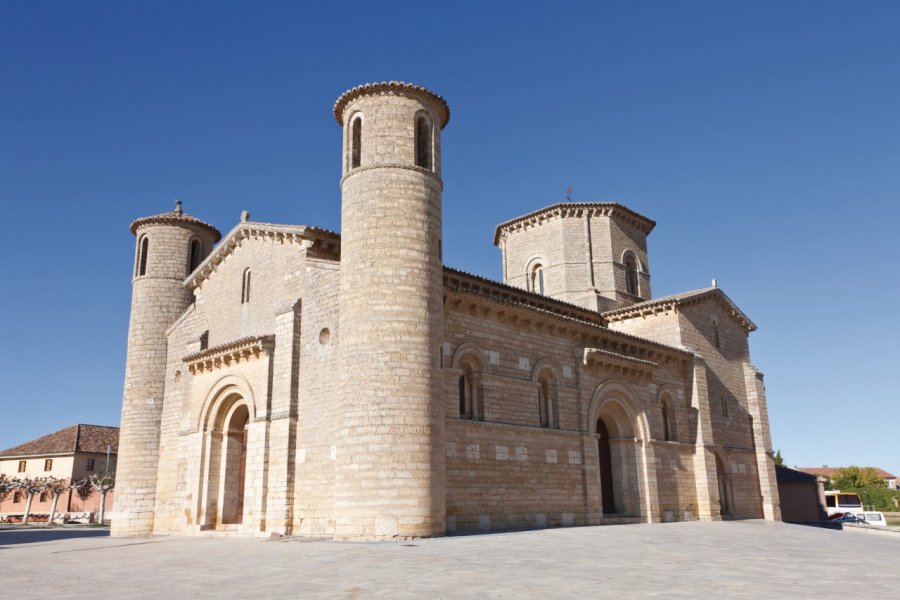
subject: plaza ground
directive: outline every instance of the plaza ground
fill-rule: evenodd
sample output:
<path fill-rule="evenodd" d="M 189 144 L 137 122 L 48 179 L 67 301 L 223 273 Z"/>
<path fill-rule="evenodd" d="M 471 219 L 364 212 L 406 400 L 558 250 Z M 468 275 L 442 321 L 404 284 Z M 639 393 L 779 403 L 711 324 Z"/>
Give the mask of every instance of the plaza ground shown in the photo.
<path fill-rule="evenodd" d="M 875 598 L 900 597 L 900 533 L 829 530 L 757 520 L 732 522 L 566 528 L 485 535 L 461 536 L 403 542 L 362 543 L 199 537 L 110 538 L 105 529 L 0 530 L 0 564 L 4 589 L 33 597 L 80 598 L 567 598 L 625 597 L 708 598 Z"/>

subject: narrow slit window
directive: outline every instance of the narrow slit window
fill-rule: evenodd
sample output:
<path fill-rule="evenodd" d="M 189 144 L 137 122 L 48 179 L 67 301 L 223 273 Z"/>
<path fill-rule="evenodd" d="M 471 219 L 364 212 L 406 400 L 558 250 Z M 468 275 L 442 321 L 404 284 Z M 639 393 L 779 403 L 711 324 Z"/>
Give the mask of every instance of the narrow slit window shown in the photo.
<path fill-rule="evenodd" d="M 664 440 L 667 441 L 671 441 L 672 439 L 671 431 L 670 410 L 668 402 L 664 402 L 662 406 L 662 412 Z"/>
<path fill-rule="evenodd" d="M 139 248 L 138 267 L 137 275 L 140 276 L 146 275 L 148 251 L 149 247 L 149 240 L 146 236 L 141 240 Z"/>
<path fill-rule="evenodd" d="M 251 271 L 249 268 L 244 271 L 242 286 L 241 303 L 244 304 L 249 303 L 250 299 L 251 287 Z"/>
<path fill-rule="evenodd" d="M 431 123 L 423 114 L 416 117 L 416 166 L 431 170 L 432 167 L 431 152 Z"/>
<path fill-rule="evenodd" d="M 350 168 L 356 168 L 361 166 L 361 150 L 362 128 L 362 121 L 361 117 L 356 117 L 353 121 L 351 128 L 351 153 Z"/>
<path fill-rule="evenodd" d="M 466 376 L 464 375 L 459 377 L 458 385 L 459 387 L 458 391 L 459 393 L 459 414 L 461 417 L 465 417 L 467 413 L 467 404 L 468 404 L 466 395 L 467 387 Z"/>
<path fill-rule="evenodd" d="M 720 334 L 719 327 L 718 323 L 714 321 L 713 323 L 714 327 L 714 341 L 716 348 L 721 348 Z"/>
<path fill-rule="evenodd" d="M 728 418 L 729 414 L 728 409 L 728 401 L 727 396 L 722 395 L 721 400 L 721 405 L 722 413 L 723 417 Z"/>
<path fill-rule="evenodd" d="M 538 393 L 540 426 L 544 428 L 555 428 L 556 424 L 555 407 L 550 392 L 550 386 L 546 380 L 542 380 L 539 385 Z"/>
<path fill-rule="evenodd" d="M 529 283 L 530 291 L 543 295 L 545 294 L 545 284 L 544 269 L 541 264 L 538 264 L 533 267 L 529 277 Z"/>

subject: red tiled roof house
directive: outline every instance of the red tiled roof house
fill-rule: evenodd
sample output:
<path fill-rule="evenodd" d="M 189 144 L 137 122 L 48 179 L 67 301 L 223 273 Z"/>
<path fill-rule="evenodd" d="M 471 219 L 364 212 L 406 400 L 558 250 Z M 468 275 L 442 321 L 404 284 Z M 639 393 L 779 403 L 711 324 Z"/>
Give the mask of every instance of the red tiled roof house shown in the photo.
<path fill-rule="evenodd" d="M 0 473 L 8 478 L 31 479 L 50 477 L 62 480 L 66 483 L 83 479 L 89 475 L 115 469 L 117 456 L 119 431 L 117 427 L 77 424 L 0 452 Z M 57 506 L 57 513 L 68 513 L 71 518 L 90 518 L 90 513 L 99 512 L 99 494 L 94 494 L 84 501 L 73 491 L 68 491 L 60 497 Z M 24 512 L 25 498 L 23 493 L 10 493 L 0 504 L 0 518 L 14 520 Z M 32 520 L 45 520 L 51 508 L 52 498 L 48 495 L 34 496 L 31 507 Z M 107 495 L 105 508 L 108 515 L 114 503 L 114 491 Z"/>

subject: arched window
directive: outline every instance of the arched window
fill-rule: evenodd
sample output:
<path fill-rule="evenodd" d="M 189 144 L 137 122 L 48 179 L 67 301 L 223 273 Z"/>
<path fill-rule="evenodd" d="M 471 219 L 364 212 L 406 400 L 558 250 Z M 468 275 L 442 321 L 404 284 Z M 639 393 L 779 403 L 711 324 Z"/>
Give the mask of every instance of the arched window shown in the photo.
<path fill-rule="evenodd" d="M 430 121 L 425 116 L 420 114 L 416 118 L 415 129 L 416 135 L 415 139 L 416 145 L 416 166 L 422 167 L 428 169 L 432 169 L 432 162 L 431 158 L 432 154 L 432 130 Z"/>
<path fill-rule="evenodd" d="M 634 256 L 629 254 L 624 261 L 626 280 L 626 289 L 627 293 L 635 296 L 639 296 L 637 265 Z"/>
<path fill-rule="evenodd" d="M 480 399 L 480 392 L 481 372 L 480 367 L 477 362 L 472 362 L 468 360 L 460 366 L 462 373 L 458 381 L 458 399 L 459 417 L 463 419 L 483 420 L 483 409 Z"/>
<path fill-rule="evenodd" d="M 460 418 L 471 419 L 476 418 L 475 397 L 475 386 L 474 377 L 471 372 L 465 372 L 459 379 L 459 412 Z"/>
<path fill-rule="evenodd" d="M 545 282 L 544 269 L 542 265 L 539 263 L 533 266 L 528 276 L 528 283 L 529 291 L 543 295 L 545 294 Z"/>
<path fill-rule="evenodd" d="M 670 403 L 669 399 L 667 397 L 663 399 L 661 408 L 662 412 L 663 427 L 664 441 L 671 441 L 675 438 L 673 434 L 674 424 L 672 418 Z"/>
<path fill-rule="evenodd" d="M 146 275 L 149 244 L 149 240 L 147 236 L 143 236 L 139 245 L 139 250 L 137 272 L 137 276 L 141 276 Z"/>
<path fill-rule="evenodd" d="M 351 169 L 361 166 L 361 150 L 362 128 L 362 120 L 360 116 L 354 118 L 351 127 L 351 143 L 350 166 Z"/>
<path fill-rule="evenodd" d="M 242 290 L 241 303 L 244 304 L 249 303 L 250 299 L 251 283 L 251 271 L 248 267 L 244 272 L 242 286 Z"/>
<path fill-rule="evenodd" d="M 546 428 L 557 428 L 557 419 L 555 403 L 551 393 L 551 387 L 549 381 L 544 378 L 540 378 L 538 388 L 538 397 L 540 426 Z"/>
<path fill-rule="evenodd" d="M 193 237 L 190 243 L 189 254 L 188 268 L 187 270 L 188 274 L 192 273 L 200 264 L 202 262 L 203 248 L 201 240 Z"/>

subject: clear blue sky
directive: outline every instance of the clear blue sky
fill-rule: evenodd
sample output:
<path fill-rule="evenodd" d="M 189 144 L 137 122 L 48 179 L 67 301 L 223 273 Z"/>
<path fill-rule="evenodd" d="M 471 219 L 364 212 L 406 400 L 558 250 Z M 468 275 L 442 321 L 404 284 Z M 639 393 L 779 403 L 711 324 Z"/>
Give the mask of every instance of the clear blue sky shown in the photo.
<path fill-rule="evenodd" d="M 338 94 L 362 82 L 396 79 L 422 84 L 447 97 L 453 114 L 444 136 L 444 252 L 446 264 L 499 279 L 499 251 L 490 244 L 495 224 L 562 199 L 570 185 L 577 201 L 617 200 L 659 222 L 650 239 L 650 266 L 655 296 L 704 287 L 714 278 L 761 328 L 750 337 L 754 362 L 766 375 L 773 440 L 790 465 L 876 465 L 900 475 L 900 431 L 898 282 L 900 167 L 900 4 L 892 2 L 815 2 L 331 3 L 312 8 L 298 2 L 5 2 L 0 5 L 0 201 L 6 229 L 0 237 L 0 447 L 5 448 L 76 422 L 119 424 L 133 256 L 131 219 L 172 209 L 174 196 L 182 197 L 186 210 L 228 231 L 246 208 L 256 220 L 340 228 L 340 130 L 330 113 Z"/>

